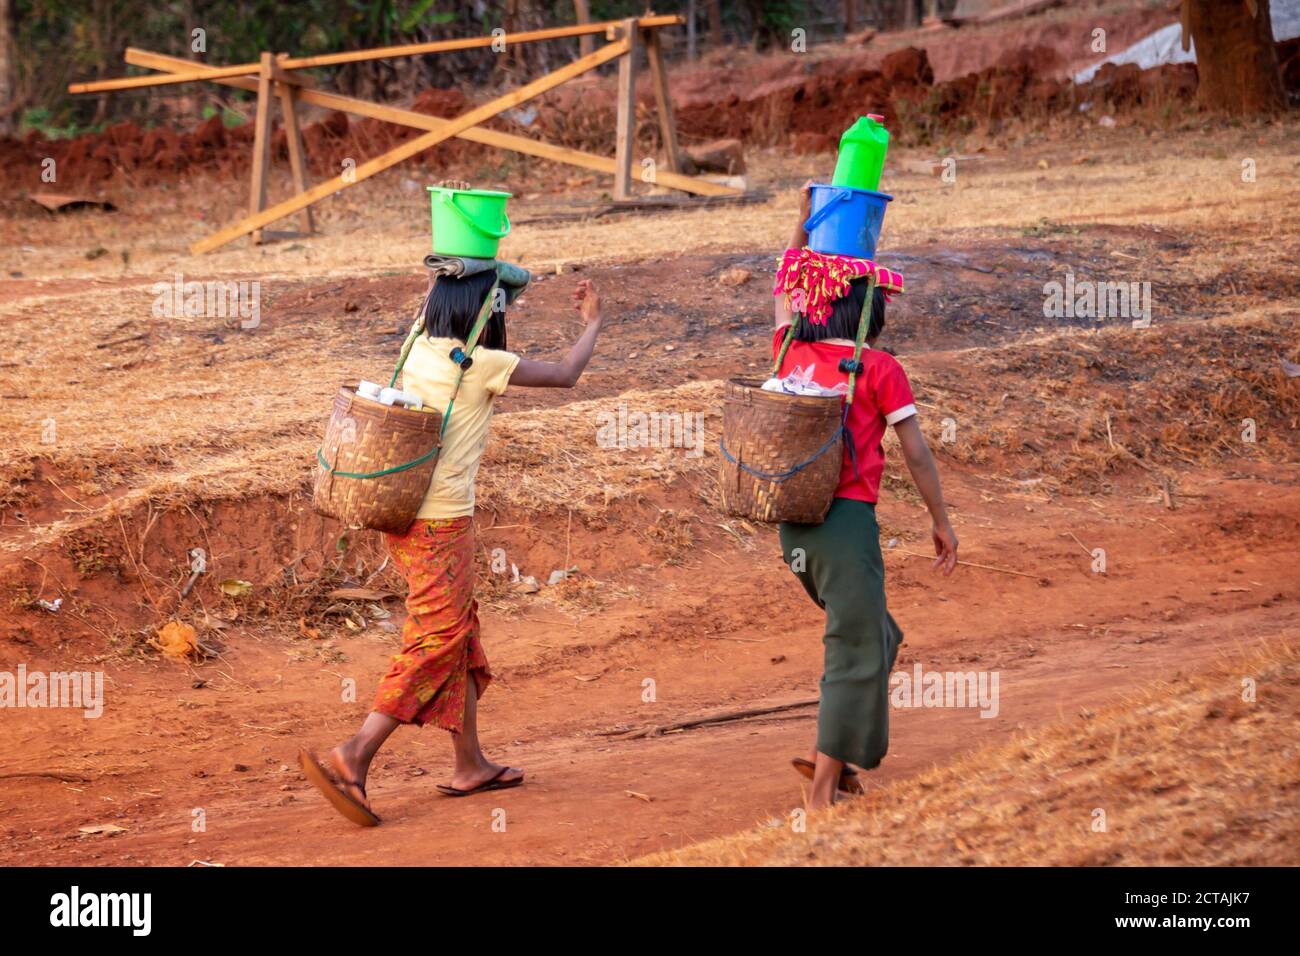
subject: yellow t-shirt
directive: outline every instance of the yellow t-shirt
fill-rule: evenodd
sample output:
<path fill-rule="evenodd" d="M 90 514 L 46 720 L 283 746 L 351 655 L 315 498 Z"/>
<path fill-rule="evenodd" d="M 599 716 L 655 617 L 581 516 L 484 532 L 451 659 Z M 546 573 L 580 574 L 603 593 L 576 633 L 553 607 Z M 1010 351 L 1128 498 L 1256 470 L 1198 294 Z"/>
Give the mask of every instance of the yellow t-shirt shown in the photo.
<path fill-rule="evenodd" d="M 495 398 L 505 392 L 511 375 L 519 362 L 519 357 L 508 351 L 479 348 L 473 354 L 473 364 L 465 373 L 447 426 L 431 483 L 417 516 L 421 519 L 441 519 L 472 515 L 474 511 L 474 482 L 485 446 Z M 449 357 L 451 350 L 461 344 L 458 340 L 420 335 L 413 345 L 402 371 L 400 388 L 418 396 L 425 404 L 444 414 L 459 370 Z"/>

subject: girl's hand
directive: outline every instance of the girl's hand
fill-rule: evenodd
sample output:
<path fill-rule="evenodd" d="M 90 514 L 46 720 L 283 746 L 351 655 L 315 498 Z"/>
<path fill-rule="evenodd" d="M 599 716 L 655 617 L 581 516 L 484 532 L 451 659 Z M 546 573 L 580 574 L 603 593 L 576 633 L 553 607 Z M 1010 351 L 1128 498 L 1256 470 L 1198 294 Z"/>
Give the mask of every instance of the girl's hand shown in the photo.
<path fill-rule="evenodd" d="M 578 282 L 574 294 L 575 307 L 586 323 L 586 328 L 574 343 L 563 361 L 558 363 L 537 361 L 521 357 L 510 379 L 510 384 L 535 387 L 559 387 L 570 388 L 576 385 L 591 359 L 601 326 L 600 304 L 599 297 L 591 281 L 585 279 Z"/>
<path fill-rule="evenodd" d="M 445 179 L 435 184 L 436 187 L 458 190 L 468 190 L 472 188 L 470 182 L 456 179 Z"/>
<path fill-rule="evenodd" d="M 950 523 L 946 522 L 942 525 L 935 524 L 932 532 L 935 551 L 937 557 L 932 566 L 936 570 L 942 570 L 943 576 L 949 576 L 955 568 L 957 561 L 957 552 L 958 542 L 957 537 Z"/>
<path fill-rule="evenodd" d="M 788 245 L 789 249 L 799 249 L 807 246 L 808 238 L 804 226 L 811 214 L 811 190 L 812 180 L 808 180 L 800 189 L 800 196 L 799 217 L 794 226 Z M 778 315 L 778 325 L 781 319 Z"/>
<path fill-rule="evenodd" d="M 800 209 L 799 226 L 801 229 L 803 224 L 811 215 L 811 186 L 813 182 L 810 178 L 800 189 Z"/>
<path fill-rule="evenodd" d="M 582 318 L 589 325 L 601 322 L 600 298 L 591 280 L 583 279 L 578 282 L 574 294 L 574 303 Z"/>

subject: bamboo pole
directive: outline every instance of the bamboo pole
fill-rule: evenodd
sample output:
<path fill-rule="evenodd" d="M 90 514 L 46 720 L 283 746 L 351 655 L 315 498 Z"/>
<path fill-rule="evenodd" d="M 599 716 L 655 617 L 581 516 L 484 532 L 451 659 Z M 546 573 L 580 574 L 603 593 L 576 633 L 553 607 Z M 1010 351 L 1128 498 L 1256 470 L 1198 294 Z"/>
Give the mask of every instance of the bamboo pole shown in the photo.
<path fill-rule="evenodd" d="M 674 173 L 680 173 L 682 169 L 673 110 L 659 32 L 652 30 L 646 32 L 645 37 L 647 54 L 656 101 L 656 105 L 662 140 L 670 170 Z"/>
<path fill-rule="evenodd" d="M 623 21 L 619 31 L 620 40 L 628 45 L 628 53 L 620 60 L 618 78 L 616 132 L 616 164 L 613 196 L 615 200 L 626 200 L 631 198 L 632 165 L 634 160 L 636 123 L 636 81 L 639 33 L 634 17 Z"/>
<path fill-rule="evenodd" d="M 594 34 L 602 34 L 619 25 L 620 21 L 606 21 L 592 24 L 551 28 L 495 36 L 491 35 L 375 48 L 298 58 L 285 57 L 277 62 L 280 70 L 289 71 L 337 65 L 391 57 L 421 55 L 485 47 L 502 42 L 507 45 Z M 81 94 L 256 75 L 261 69 L 260 61 L 215 68 L 204 67 L 162 76 L 129 77 L 68 85 L 69 93 Z M 676 25 L 682 22 L 682 17 L 674 15 L 642 17 L 636 21 L 641 29 L 650 29 Z"/>
<path fill-rule="evenodd" d="M 294 188 L 297 193 L 305 192 L 308 187 L 308 170 L 297 110 L 298 92 L 295 87 L 281 84 L 278 85 L 291 172 Z M 315 232 L 312 208 L 308 206 L 302 209 L 300 219 L 303 231 L 308 234 Z"/>
<path fill-rule="evenodd" d="M 489 35 L 480 37 L 402 45 L 366 50 L 291 59 L 285 61 L 284 66 L 288 69 L 297 69 L 336 65 L 370 59 L 444 52 L 490 46 L 499 39 Z M 584 25 L 559 27 L 502 35 L 499 40 L 507 45 L 592 34 L 606 34 L 610 28 L 618 26 L 620 21 L 606 21 Z M 676 15 L 644 16 L 636 21 L 642 28 L 656 28 L 681 24 L 682 18 Z"/>
<path fill-rule="evenodd" d="M 266 208 L 267 194 L 267 175 L 270 159 L 271 125 L 274 105 L 273 96 L 273 63 L 271 54 L 264 52 L 261 56 L 257 90 L 257 101 L 255 117 L 250 182 L 249 215 L 256 215 Z M 253 231 L 253 243 L 261 244 L 262 234 L 260 229 Z"/>
<path fill-rule="evenodd" d="M 260 70 L 260 62 L 216 68 L 202 68 L 169 75 L 154 75 L 139 77 L 126 77 L 100 81 L 69 84 L 68 89 L 69 94 L 97 93 L 218 79 L 257 74 Z"/>

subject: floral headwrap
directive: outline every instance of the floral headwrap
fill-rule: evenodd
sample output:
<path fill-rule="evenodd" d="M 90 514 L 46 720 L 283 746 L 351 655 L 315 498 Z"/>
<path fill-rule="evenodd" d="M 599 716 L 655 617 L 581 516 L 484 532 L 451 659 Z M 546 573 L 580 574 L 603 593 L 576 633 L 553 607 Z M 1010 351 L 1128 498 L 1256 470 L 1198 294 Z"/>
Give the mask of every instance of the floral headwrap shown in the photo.
<path fill-rule="evenodd" d="M 833 302 L 847 294 L 852 280 L 874 274 L 879 288 L 889 297 L 904 292 L 904 280 L 901 274 L 882 267 L 870 260 L 839 255 L 819 253 L 806 248 L 785 250 L 778 269 L 773 295 L 784 295 L 787 309 L 804 314 L 814 324 L 824 325 L 831 315 Z"/>

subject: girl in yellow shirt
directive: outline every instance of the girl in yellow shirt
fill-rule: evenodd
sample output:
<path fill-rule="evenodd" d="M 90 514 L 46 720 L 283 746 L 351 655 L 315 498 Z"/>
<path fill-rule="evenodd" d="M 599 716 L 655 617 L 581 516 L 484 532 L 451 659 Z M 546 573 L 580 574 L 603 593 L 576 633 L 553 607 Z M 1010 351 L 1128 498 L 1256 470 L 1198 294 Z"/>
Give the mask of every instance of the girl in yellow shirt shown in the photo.
<path fill-rule="evenodd" d="M 446 427 L 436 468 L 416 521 L 404 535 L 386 534 L 390 553 L 409 584 L 402 646 L 379 685 L 374 707 L 355 736 L 329 751 L 324 764 L 305 751 L 301 759 L 305 773 L 339 811 L 357 824 L 373 826 L 381 822 L 370 808 L 365 786 L 371 761 L 389 735 L 401 724 L 434 724 L 452 733 L 455 766 L 450 782 L 437 790 L 456 797 L 522 785 L 523 770 L 491 761 L 481 750 L 477 728 L 477 702 L 493 677 L 482 647 L 474 588 L 474 482 L 485 445 L 495 399 L 512 386 L 569 388 L 576 384 L 592 356 L 602 321 L 599 298 L 590 280 L 582 280 L 574 293 L 575 306 L 587 325 L 562 362 L 554 363 L 525 359 L 508 351 L 503 296 L 499 297 L 461 379 Z M 417 338 L 402 369 L 401 389 L 419 396 L 427 407 L 446 408 L 462 366 L 451 355 L 465 345 L 485 300 L 495 285 L 494 271 L 458 278 L 432 277 L 424 305 L 425 332 Z"/>

